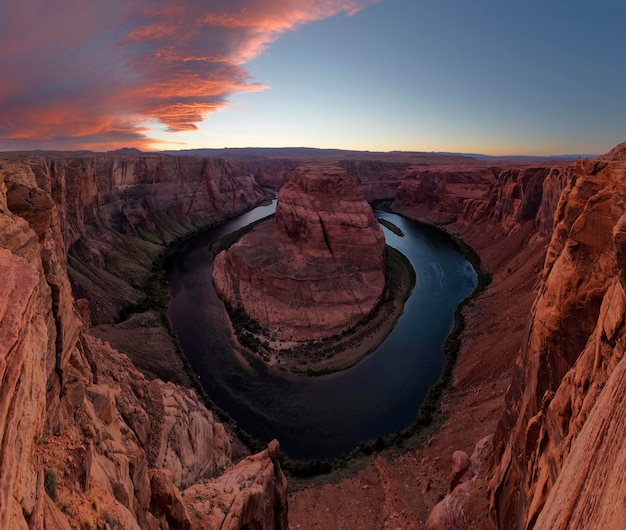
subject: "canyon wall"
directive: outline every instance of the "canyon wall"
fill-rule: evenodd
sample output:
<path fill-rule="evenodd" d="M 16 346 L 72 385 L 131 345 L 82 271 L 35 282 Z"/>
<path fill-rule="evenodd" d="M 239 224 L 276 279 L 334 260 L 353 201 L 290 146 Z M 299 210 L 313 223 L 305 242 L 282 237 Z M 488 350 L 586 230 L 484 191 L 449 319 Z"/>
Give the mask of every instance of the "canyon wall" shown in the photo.
<path fill-rule="evenodd" d="M 492 364 L 513 374 L 493 440 L 493 464 L 483 477 L 489 481 L 491 515 L 499 529 L 623 527 L 626 516 L 622 500 L 625 489 L 624 473 L 623 356 L 625 336 L 624 249 L 626 218 L 626 147 L 623 143 L 605 156 L 549 167 L 489 168 L 453 171 L 410 169 L 400 186 L 395 200 L 399 209 L 418 218 L 439 224 L 475 247 L 494 278 L 491 295 L 497 297 L 501 286 L 507 286 L 508 300 L 501 310 L 508 314 L 504 328 L 495 312 L 483 325 L 508 348 L 495 347 L 508 361 L 493 357 Z M 478 502 L 466 489 L 451 488 L 451 492 L 437 508 L 430 522 L 432 528 L 443 528 L 442 521 L 457 528 L 473 528 L 466 515 L 473 510 L 467 503 Z M 544 258 L 542 267 L 519 274 L 533 254 Z M 527 305 L 531 293 L 532 307 L 513 319 L 511 305 Z M 455 378 L 460 387 L 468 369 L 461 365 Z M 479 332 L 468 330 L 465 340 L 476 341 Z M 517 278 L 524 285 L 513 285 L 506 277 Z"/>
<path fill-rule="evenodd" d="M 431 169 L 411 168 L 399 188 L 394 207 L 410 216 L 439 225 L 445 230 L 469 243 L 478 253 L 492 280 L 485 294 L 472 302 L 463 312 L 466 324 L 453 381 L 455 392 L 454 397 L 445 397 L 442 407 L 459 428 L 450 427 L 437 434 L 432 445 L 444 450 L 444 455 L 461 449 L 471 455 L 473 444 L 463 442 L 469 438 L 475 442 L 493 434 L 504 407 L 504 398 L 521 345 L 525 339 L 528 316 L 541 281 L 542 267 L 552 232 L 559 197 L 573 179 L 573 167 L 565 163 L 549 167 L 535 166 Z M 429 521 L 429 528 L 493 528 L 485 519 L 489 509 L 487 490 L 490 476 L 488 464 L 477 478 L 457 487 L 451 482 L 446 496 Z"/>
<path fill-rule="evenodd" d="M 492 464 L 493 436 L 504 407 L 504 399 L 521 345 L 524 340 L 527 319 L 541 280 L 542 268 L 551 235 L 559 197 L 574 176 L 572 166 L 562 162 L 481 161 L 458 157 L 444 163 L 440 158 L 428 164 L 420 162 L 407 169 L 391 209 L 418 220 L 434 224 L 469 244 L 479 255 L 492 280 L 484 294 L 472 300 L 462 309 L 465 324 L 453 373 L 452 390 L 443 392 L 437 429 L 425 442 L 408 443 L 401 456 L 382 452 L 353 477 L 320 487 L 313 487 L 290 495 L 290 516 L 293 527 L 299 525 L 303 530 L 333 527 L 333 521 L 342 521 L 346 527 L 374 530 L 383 528 L 432 529 L 467 529 L 494 530 L 496 526 L 490 516 L 488 490 Z M 459 455 L 464 455 L 468 469 L 459 468 Z"/>
<path fill-rule="evenodd" d="M 624 479 L 623 353 L 626 336 L 624 317 L 626 298 L 624 294 L 626 223 L 626 145 L 622 144 L 605 156 L 577 163 L 570 181 L 561 196 L 543 272 L 543 279 L 528 322 L 527 338 L 506 399 L 506 408 L 493 441 L 498 464 L 492 482 L 492 508 L 500 528 L 543 528 L 624 527 L 626 513 L 622 500 L 626 486 Z"/>
<path fill-rule="evenodd" d="M 405 172 L 410 165 L 409 161 L 398 161 L 367 159 L 356 160 L 338 160 L 334 162 L 330 161 L 327 163 L 335 163 L 344 169 L 349 178 L 356 184 L 368 201 L 393 197 L 398 186 L 402 180 Z M 298 167 L 304 161 L 296 159 L 266 159 L 264 160 L 252 160 L 247 163 L 258 182 L 264 185 L 278 190 L 284 185 L 292 171 Z M 384 154 L 382 158 L 390 158 Z"/>
<path fill-rule="evenodd" d="M 150 181 L 153 186 L 160 177 L 126 169 L 97 171 L 93 168 L 128 168 L 123 158 L 105 156 L 81 158 L 54 156 L 35 158 L 32 163 L 10 156 L 0 162 L 0 430 L 0 528 L 104 528 L 106 523 L 124 528 L 203 528 L 181 492 L 199 483 L 206 484 L 206 498 L 216 502 L 212 517 L 221 517 L 225 528 L 238 528 L 247 524 L 261 528 L 286 528 L 286 487 L 277 459 L 277 446 L 233 466 L 232 446 L 224 427 L 200 401 L 194 392 L 163 381 L 145 379 L 126 357 L 88 333 L 89 311 L 86 300 L 74 300 L 67 271 L 66 252 L 84 238 L 94 243 L 98 234 L 114 231 L 124 235 L 158 217 L 157 204 L 187 204 L 188 210 L 168 210 L 168 217 L 196 222 L 195 216 L 210 218 L 214 211 L 194 206 L 196 194 L 183 192 L 150 201 L 139 196 L 138 181 Z M 252 188 L 259 199 L 263 194 L 253 185 L 225 194 L 234 201 L 221 207 L 216 215 L 226 215 L 253 203 L 243 198 Z M 107 240 L 96 249 L 105 260 Z M 153 167 L 137 161 L 135 168 L 162 167 L 157 160 Z M 141 220 L 129 213 L 144 210 Z M 201 493 L 195 494 L 196 503 L 203 498 Z M 263 479 L 249 480 L 256 474 Z"/>
<path fill-rule="evenodd" d="M 208 224 L 218 223 L 256 205 L 270 195 L 258 185 L 245 164 L 216 158 L 182 157 L 163 155 L 87 155 L 80 157 L 57 154 L 45 157 L 20 158 L 12 163 L 20 167 L 17 172 L 31 172 L 42 191 L 50 196 L 56 206 L 58 223 L 74 291 L 77 296 L 88 299 L 92 321 L 96 324 L 112 322 L 117 317 L 121 308 L 140 299 L 142 295 L 138 288 L 153 260 L 174 240 Z"/>

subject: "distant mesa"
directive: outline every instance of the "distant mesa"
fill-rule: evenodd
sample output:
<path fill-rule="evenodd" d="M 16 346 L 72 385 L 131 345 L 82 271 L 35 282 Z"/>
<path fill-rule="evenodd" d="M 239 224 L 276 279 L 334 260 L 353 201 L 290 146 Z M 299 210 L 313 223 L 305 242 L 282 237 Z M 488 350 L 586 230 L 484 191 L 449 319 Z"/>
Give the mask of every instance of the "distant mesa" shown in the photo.
<path fill-rule="evenodd" d="M 279 192 L 275 218 L 261 223 L 227 250 L 217 255 L 213 269 L 213 278 L 217 292 L 231 310 L 231 315 L 239 315 L 254 322 L 271 341 L 312 341 L 342 333 L 370 315 L 381 299 L 385 286 L 385 239 L 371 208 L 344 169 L 332 164 L 318 162 L 299 166 Z"/>
<path fill-rule="evenodd" d="M 119 148 L 121 149 L 107 151 L 108 154 L 119 154 L 128 155 L 141 154 L 144 152 L 136 148 L 123 147 L 125 148 Z"/>

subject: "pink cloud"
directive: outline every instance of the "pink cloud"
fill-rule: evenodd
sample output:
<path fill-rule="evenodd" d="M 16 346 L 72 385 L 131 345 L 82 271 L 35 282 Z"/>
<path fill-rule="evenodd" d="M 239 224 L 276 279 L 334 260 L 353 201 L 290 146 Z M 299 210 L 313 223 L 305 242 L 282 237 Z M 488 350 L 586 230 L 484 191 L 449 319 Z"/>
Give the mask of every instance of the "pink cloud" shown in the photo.
<path fill-rule="evenodd" d="M 267 86 L 251 78 L 244 66 L 281 35 L 304 24 L 341 13 L 351 15 L 377 0 L 229 0 L 135 0 L 124 2 L 85 2 L 81 0 L 21 0 L 4 7 L 0 25 L 0 149 L 36 148 L 57 149 L 83 148 L 108 149 L 130 144 L 146 148 L 152 140 L 146 136 L 146 122 L 156 119 L 169 131 L 193 130 L 207 115 L 226 106 L 231 95 L 238 92 L 264 90 Z"/>

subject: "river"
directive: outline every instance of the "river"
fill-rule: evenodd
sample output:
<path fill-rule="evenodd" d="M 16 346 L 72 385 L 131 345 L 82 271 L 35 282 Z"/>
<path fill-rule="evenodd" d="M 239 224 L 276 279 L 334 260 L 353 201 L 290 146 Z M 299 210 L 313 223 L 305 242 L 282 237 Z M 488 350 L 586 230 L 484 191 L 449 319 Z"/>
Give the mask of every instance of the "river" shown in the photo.
<path fill-rule="evenodd" d="M 213 287 L 211 273 L 213 259 L 209 246 L 213 240 L 274 212 L 275 202 L 270 206 L 259 207 L 219 227 L 194 238 L 181 253 L 168 261 L 166 275 L 170 288 L 169 319 L 183 349 L 209 397 L 236 420 L 239 426 L 264 443 L 277 437 L 285 454 L 298 459 L 333 458 L 347 454 L 361 442 L 401 429 L 412 423 L 427 392 L 440 376 L 445 362 L 442 345 L 452 325 L 454 309 L 476 286 L 476 273 L 449 238 L 395 214 L 376 211 L 376 217 L 389 220 L 405 233 L 402 238 L 383 227 L 387 243 L 407 256 L 416 271 L 417 281 L 403 313 L 392 332 L 378 349 L 352 368 L 338 373 L 316 377 L 297 376 L 271 369 L 254 357 L 243 354 L 232 346 L 226 312 Z"/>

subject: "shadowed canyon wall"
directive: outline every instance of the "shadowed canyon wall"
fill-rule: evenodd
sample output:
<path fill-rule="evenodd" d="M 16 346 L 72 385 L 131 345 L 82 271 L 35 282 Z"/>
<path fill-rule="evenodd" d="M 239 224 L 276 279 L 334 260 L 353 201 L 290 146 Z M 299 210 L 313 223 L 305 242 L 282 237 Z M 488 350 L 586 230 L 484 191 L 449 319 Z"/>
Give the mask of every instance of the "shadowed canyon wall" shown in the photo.
<path fill-rule="evenodd" d="M 162 155 L 111 156 L 95 155 L 80 157 L 54 155 L 29 159 L 22 167 L 33 173 L 39 185 L 55 202 L 64 251 L 68 254 L 68 266 L 75 294 L 89 300 L 92 321 L 97 324 L 113 321 L 123 306 L 138 301 L 141 295 L 138 289 L 146 269 L 167 244 L 205 225 L 218 223 L 256 205 L 270 195 L 258 185 L 243 163 L 213 158 L 181 157 Z"/>
<path fill-rule="evenodd" d="M 205 408 L 193 391 L 156 379 L 148 382 L 126 357 L 88 333 L 88 302 L 73 299 L 66 263 L 67 250 L 82 242 L 92 253 L 92 267 L 101 258 L 106 264 L 107 252 L 123 237 L 134 237 L 141 227 L 158 229 L 160 215 L 191 227 L 205 219 L 218 219 L 249 207 L 265 195 L 251 180 L 233 178 L 235 167 L 216 161 L 190 161 L 191 184 L 177 183 L 185 162 L 165 157 L 127 158 L 100 156 L 74 158 L 61 156 L 39 157 L 29 161 L 13 156 L 2 160 L 0 171 L 0 454 L 0 528 L 103 528 L 114 521 L 122 528 L 204 528 L 203 516 L 224 528 L 286 528 L 286 482 L 277 462 L 278 445 L 233 466 L 231 441 L 223 425 Z M 186 504 L 182 491 L 194 486 L 194 505 Z M 212 505 L 201 515 L 196 510 L 201 501 Z M 220 204 L 217 210 L 210 208 L 214 201 Z M 167 240 L 163 230 L 161 243 Z"/>
<path fill-rule="evenodd" d="M 224 160 L 150 155 L 125 156 L 11 155 L 0 160 L 0 515 L 0 529 L 103 527 L 108 517 L 124 528 L 287 528 L 286 484 L 277 461 L 277 444 L 236 464 L 234 444 L 226 429 L 189 389 L 143 377 L 126 357 L 89 333 L 89 321 L 112 322 L 124 304 L 139 300 L 141 280 L 165 245 L 205 224 L 220 221 L 256 204 L 267 196 L 252 177 L 252 164 Z M 472 470 L 490 481 L 491 514 L 499 528 L 548 528 L 623 527 L 626 459 L 624 396 L 626 209 L 626 145 L 596 159 L 542 166 L 475 163 L 446 167 L 402 166 L 402 178 L 385 166 L 352 164 L 367 197 L 383 197 L 397 185 L 396 207 L 413 217 L 441 225 L 477 249 L 488 270 L 495 272 L 509 303 L 530 310 L 524 326 L 504 319 L 482 325 L 493 337 L 471 368 L 456 374 L 458 385 L 480 373 L 510 370 L 513 375 L 500 422 L 490 445 L 481 437 L 480 460 L 466 459 Z M 473 478 L 454 478 L 447 504 L 437 509 L 437 519 L 449 528 L 468 528 Z M 385 185 L 378 186 L 379 171 L 390 171 Z M 524 282 L 518 286 L 507 285 L 507 275 Z M 482 461 L 491 453 L 491 465 Z"/>

